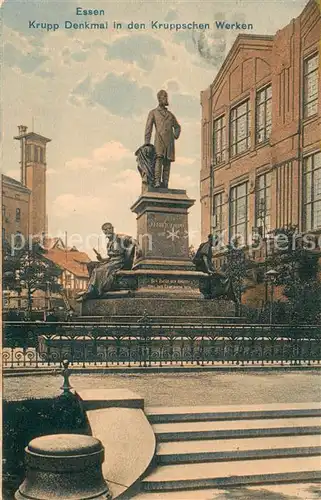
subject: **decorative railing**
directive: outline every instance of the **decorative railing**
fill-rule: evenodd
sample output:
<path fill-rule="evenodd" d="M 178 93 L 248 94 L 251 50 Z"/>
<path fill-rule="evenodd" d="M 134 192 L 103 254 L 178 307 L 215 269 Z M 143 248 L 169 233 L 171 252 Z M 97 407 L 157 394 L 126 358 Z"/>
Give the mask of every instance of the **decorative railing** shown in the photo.
<path fill-rule="evenodd" d="M 321 364 L 321 327 L 308 325 L 293 326 L 289 325 L 205 324 L 182 323 L 164 324 L 149 323 L 147 318 L 143 318 L 141 322 L 124 324 L 72 322 L 68 323 L 4 322 L 3 368 L 7 369 L 29 367 L 61 366 L 63 359 L 69 359 L 71 368 L 96 366 L 105 368 L 112 367 L 149 367 L 188 366 L 197 365 L 207 367 L 226 364 L 231 365 L 269 365 L 273 364 L 288 365 L 302 364 L 306 365 Z"/>

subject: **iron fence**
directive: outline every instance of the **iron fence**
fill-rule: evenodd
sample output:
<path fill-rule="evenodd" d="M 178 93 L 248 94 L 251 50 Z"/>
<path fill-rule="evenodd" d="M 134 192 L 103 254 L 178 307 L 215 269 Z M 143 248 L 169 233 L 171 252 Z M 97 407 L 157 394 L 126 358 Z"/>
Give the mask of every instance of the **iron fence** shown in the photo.
<path fill-rule="evenodd" d="M 278 364 L 283 365 L 304 364 L 309 365 L 321 363 L 321 327 L 308 325 L 293 326 L 289 325 L 205 324 L 182 323 L 178 324 L 135 323 L 123 324 L 70 322 L 72 323 L 14 322 L 5 322 L 4 329 L 3 368 L 8 369 L 19 367 L 34 367 L 61 366 L 62 360 L 67 358 L 70 362 L 71 367 L 145 367 L 180 366 L 249 365 L 263 365 Z"/>

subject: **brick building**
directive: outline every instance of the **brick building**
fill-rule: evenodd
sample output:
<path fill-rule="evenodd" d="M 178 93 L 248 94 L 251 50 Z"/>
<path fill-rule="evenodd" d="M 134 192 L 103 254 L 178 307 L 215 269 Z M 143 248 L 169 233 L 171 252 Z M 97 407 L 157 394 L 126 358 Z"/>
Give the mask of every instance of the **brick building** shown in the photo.
<path fill-rule="evenodd" d="M 203 242 L 211 232 L 221 236 L 225 243 L 237 235 L 247 245 L 251 240 L 253 228 L 264 235 L 271 230 L 294 224 L 302 232 L 321 233 L 321 150 L 320 111 L 321 107 L 320 62 L 320 41 L 321 23 L 320 8 L 315 0 L 311 0 L 299 16 L 273 36 L 239 35 L 210 87 L 201 92 L 202 118 L 202 158 L 200 186 L 202 213 L 202 236 Z"/>
<path fill-rule="evenodd" d="M 25 186 L 20 182 L 12 178 L 2 174 L 2 238 L 11 241 L 11 236 L 20 233 L 24 235 L 28 234 L 29 223 L 30 189 Z"/>

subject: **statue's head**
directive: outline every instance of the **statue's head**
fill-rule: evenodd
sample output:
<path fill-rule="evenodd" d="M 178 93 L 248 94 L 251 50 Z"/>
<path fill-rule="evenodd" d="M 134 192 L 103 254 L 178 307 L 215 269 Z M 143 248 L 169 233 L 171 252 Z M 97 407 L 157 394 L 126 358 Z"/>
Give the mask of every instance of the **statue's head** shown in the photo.
<path fill-rule="evenodd" d="M 112 224 L 108 222 L 107 222 L 102 225 L 102 229 L 103 233 L 107 236 L 113 235 L 114 233 L 114 228 Z"/>
<path fill-rule="evenodd" d="M 208 240 L 212 245 L 213 243 L 213 234 L 209 234 L 208 236 Z"/>
<path fill-rule="evenodd" d="M 165 90 L 161 90 L 157 93 L 157 97 L 159 104 L 159 105 L 166 106 L 168 106 L 168 95 L 166 91 Z"/>

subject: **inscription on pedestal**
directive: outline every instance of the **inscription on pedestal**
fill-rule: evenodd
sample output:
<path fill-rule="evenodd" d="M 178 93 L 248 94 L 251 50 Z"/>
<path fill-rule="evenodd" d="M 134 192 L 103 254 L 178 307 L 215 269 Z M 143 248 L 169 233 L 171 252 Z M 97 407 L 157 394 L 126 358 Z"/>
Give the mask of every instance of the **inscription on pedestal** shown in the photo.
<path fill-rule="evenodd" d="M 147 231 L 151 236 L 152 248 L 148 250 L 146 255 L 158 256 L 162 256 L 170 258 L 185 258 L 188 254 L 188 242 L 187 217 L 181 214 L 158 214 L 149 213 L 147 216 Z"/>
<path fill-rule="evenodd" d="M 177 278 L 177 279 L 173 278 L 169 279 L 165 278 L 154 278 L 148 277 L 150 278 L 140 278 L 140 286 L 144 288 L 150 288 L 173 289 L 182 289 L 186 288 L 191 289 L 198 289 L 198 281 L 186 280 Z"/>
<path fill-rule="evenodd" d="M 137 215 L 137 226 L 138 240 L 142 249 L 142 254 L 140 260 L 143 266 L 149 265 L 148 262 L 153 262 L 152 266 L 159 266 L 175 268 L 175 260 L 177 263 L 177 269 L 182 269 L 183 266 L 192 266 L 188 253 L 189 244 L 188 233 L 188 209 L 194 204 L 194 200 L 189 199 L 184 190 L 161 190 L 160 192 L 148 191 L 142 194 L 132 208 Z"/>

